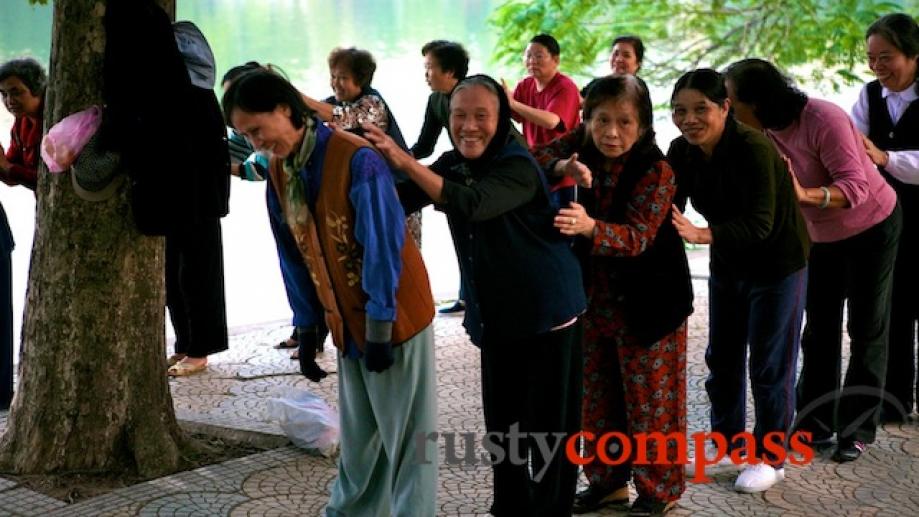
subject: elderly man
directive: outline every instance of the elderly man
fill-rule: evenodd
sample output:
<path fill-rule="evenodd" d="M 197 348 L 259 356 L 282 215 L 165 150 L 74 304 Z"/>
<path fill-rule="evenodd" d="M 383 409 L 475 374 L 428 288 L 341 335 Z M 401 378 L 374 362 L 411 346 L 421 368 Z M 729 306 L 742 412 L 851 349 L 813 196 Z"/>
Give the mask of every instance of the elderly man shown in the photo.
<path fill-rule="evenodd" d="M 539 34 L 531 39 L 525 51 L 525 63 L 529 76 L 520 81 L 512 92 L 505 83 L 514 120 L 521 122 L 527 145 L 530 149 L 546 144 L 576 128 L 580 122 L 580 95 L 576 84 L 567 76 L 558 71 L 560 60 L 560 47 L 556 39 L 548 34 Z M 551 187 L 556 200 L 563 208 L 574 197 L 574 181 L 566 176 Z"/>

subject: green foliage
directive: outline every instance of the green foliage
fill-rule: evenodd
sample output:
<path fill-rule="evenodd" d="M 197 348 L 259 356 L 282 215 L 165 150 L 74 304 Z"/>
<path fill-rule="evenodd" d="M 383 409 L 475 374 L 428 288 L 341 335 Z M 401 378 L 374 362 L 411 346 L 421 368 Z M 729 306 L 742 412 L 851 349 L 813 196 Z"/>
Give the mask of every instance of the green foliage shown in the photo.
<path fill-rule="evenodd" d="M 743 57 L 762 57 L 813 83 L 834 88 L 863 80 L 857 74 L 865 70 L 864 31 L 880 15 L 898 11 L 911 12 L 917 2 L 877 0 L 684 0 L 677 2 L 664 0 L 506 0 L 493 11 L 490 21 L 502 35 L 493 56 L 494 60 L 508 64 L 520 62 L 527 41 L 538 32 L 548 32 L 560 41 L 564 71 L 577 75 L 589 75 L 608 58 L 610 41 L 619 34 L 637 34 L 644 40 L 647 49 L 641 74 L 646 80 L 659 85 L 669 85 L 685 71 L 699 67 L 720 68 Z"/>
<path fill-rule="evenodd" d="M 29 0 L 29 3 L 33 5 L 38 4 L 42 5 L 46 5 L 48 0 Z"/>

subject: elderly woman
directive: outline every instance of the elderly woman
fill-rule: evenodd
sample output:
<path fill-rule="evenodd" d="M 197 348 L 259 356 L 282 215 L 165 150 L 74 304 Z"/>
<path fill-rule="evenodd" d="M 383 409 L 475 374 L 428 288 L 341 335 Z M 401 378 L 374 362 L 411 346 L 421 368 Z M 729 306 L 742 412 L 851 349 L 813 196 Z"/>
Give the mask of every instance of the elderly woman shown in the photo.
<path fill-rule="evenodd" d="M 579 430 L 581 397 L 581 327 L 578 316 L 586 306 L 578 265 L 565 240 L 552 228 L 557 209 L 550 201 L 548 189 L 540 169 L 528 152 L 510 134 L 510 106 L 503 87 L 488 76 L 476 75 L 458 82 L 450 98 L 450 135 L 456 149 L 444 154 L 428 168 L 421 164 L 377 129 L 365 124 L 366 133 L 395 167 L 405 170 L 412 182 L 404 184 L 400 195 L 408 211 L 432 202 L 447 214 L 466 288 L 465 328 L 482 353 L 482 386 L 486 428 L 507 455 L 494 458 L 494 500 L 490 512 L 495 515 L 570 515 L 578 468 L 566 459 L 561 446 L 548 458 L 529 438 L 520 443 L 520 433 L 575 433 Z M 530 458 L 532 476 L 525 459 Z"/>
<path fill-rule="evenodd" d="M 403 136 L 390 109 L 380 93 L 371 86 L 377 63 L 369 51 L 352 48 L 335 48 L 329 55 L 330 84 L 334 94 L 321 102 L 304 95 L 304 99 L 308 107 L 316 112 L 322 121 L 334 123 L 340 128 L 361 134 L 361 124 L 370 123 L 380 128 L 403 148 L 407 149 Z"/>
<path fill-rule="evenodd" d="M 686 434 L 686 319 L 692 310 L 692 290 L 684 246 L 669 217 L 677 188 L 675 175 L 655 143 L 651 102 L 647 89 L 632 75 L 614 75 L 596 80 L 584 104 L 585 125 L 537 151 L 537 158 L 558 173 L 567 173 L 581 180 L 592 178 L 593 188 L 582 191 L 581 203 L 560 211 L 555 223 L 563 235 L 576 236 L 575 249 L 580 251 L 589 301 L 585 320 L 585 397 L 582 415 L 582 429 L 598 437 L 611 431 L 631 435 L 657 432 Z M 586 513 L 610 504 L 628 502 L 628 480 L 632 477 L 639 497 L 632 506 L 632 515 L 663 514 L 672 507 L 685 489 L 684 472 L 674 441 L 665 445 L 669 465 L 607 465 L 596 459 L 583 467 L 590 486 L 575 497 L 574 513 Z M 588 442 L 588 454 L 595 455 L 595 443 Z M 647 455 L 654 458 L 658 453 L 652 449 Z"/>
<path fill-rule="evenodd" d="M 39 146 L 42 134 L 43 103 L 47 79 L 46 73 L 38 62 L 30 58 L 22 58 L 9 61 L 0 66 L 0 95 L 6 108 L 15 118 L 11 133 L 10 148 L 4 153 L 0 146 L 0 180 L 10 185 L 22 185 L 32 190 L 36 188 L 39 157 Z"/>
<path fill-rule="evenodd" d="M 437 423 L 432 320 L 434 312 L 429 283 L 419 252 L 405 230 L 404 217 L 388 166 L 362 139 L 344 131 L 334 131 L 319 122 L 292 84 L 270 71 L 258 70 L 243 75 L 230 85 L 223 98 L 224 115 L 234 128 L 249 139 L 256 149 L 270 154 L 268 201 L 270 215 L 278 224 L 279 247 L 291 268 L 297 268 L 311 326 L 325 320 L 338 350 L 339 398 L 342 442 L 339 469 L 326 512 L 329 516 L 358 515 L 370 510 L 381 515 L 433 515 L 436 509 L 437 461 L 417 461 L 436 454 L 436 447 L 416 438 L 434 432 Z M 319 381 L 325 372 L 314 371 L 312 380 Z"/>
<path fill-rule="evenodd" d="M 679 234 L 690 243 L 711 245 L 709 341 L 705 357 L 710 373 L 704 385 L 711 400 L 711 431 L 724 437 L 733 460 L 745 455 L 748 464 L 733 485 L 740 492 L 763 492 L 784 478 L 783 456 L 764 446 L 767 433 L 789 433 L 794 415 L 794 380 L 807 275 L 806 261 L 809 241 L 790 175 L 781 157 L 763 134 L 735 121 L 721 74 L 708 68 L 685 73 L 676 83 L 671 100 L 673 122 L 683 134 L 671 144 L 668 158 L 678 177 L 682 192 L 689 196 L 695 209 L 708 221 L 709 227 L 696 227 L 675 208 L 672 215 Z M 734 438 L 745 431 L 747 349 L 756 418 L 752 444 Z"/>
<path fill-rule="evenodd" d="M 814 446 L 827 446 L 836 432 L 839 444 L 833 458 L 837 461 L 854 461 L 874 439 L 885 375 L 890 298 L 901 217 L 895 194 L 865 153 L 860 134 L 844 111 L 828 101 L 810 98 L 792 85 L 771 63 L 757 59 L 748 59 L 732 64 L 726 71 L 727 87 L 738 119 L 756 129 L 765 130 L 780 152 L 790 160 L 796 192 L 813 243 L 808 269 L 807 320 L 802 340 L 803 364 L 798 390 L 798 430 L 811 432 Z M 840 394 L 842 317 L 844 304 L 847 300 L 851 356 Z M 862 388 L 871 388 L 873 393 L 863 393 Z"/>
<path fill-rule="evenodd" d="M 897 13 L 884 16 L 873 23 L 866 32 L 868 64 L 878 79 L 865 85 L 851 113 L 857 127 L 866 137 L 864 142 L 871 160 L 879 167 L 883 176 L 896 191 L 903 211 L 903 224 L 895 267 L 890 315 L 889 347 L 885 385 L 886 397 L 882 406 L 881 419 L 885 421 L 904 421 L 919 400 L 919 382 L 917 357 L 915 353 L 917 325 L 919 318 L 919 273 L 915 270 L 919 259 L 919 149 L 919 104 L 914 102 L 919 96 L 919 86 L 916 81 L 919 70 L 919 26 L 910 14 Z"/>
<path fill-rule="evenodd" d="M 365 50 L 352 47 L 333 49 L 328 58 L 330 73 L 330 84 L 334 94 L 323 101 L 319 101 L 305 95 L 303 97 L 308 107 L 316 112 L 320 119 L 326 122 L 333 123 L 338 127 L 355 133 L 359 135 L 363 134 L 362 124 L 369 123 L 379 127 L 404 150 L 408 150 L 405 140 L 391 110 L 379 92 L 370 86 L 376 69 L 376 63 L 371 53 Z M 417 245 L 421 245 L 421 212 L 411 214 L 407 213 L 409 227 Z M 407 179 L 403 171 L 395 170 L 397 184 Z"/>
<path fill-rule="evenodd" d="M 32 190 L 36 188 L 39 157 L 39 146 L 42 134 L 44 97 L 47 80 L 46 73 L 38 62 L 30 58 L 9 60 L 0 67 L 0 96 L 5 107 L 15 118 L 11 133 L 10 148 L 5 151 L 0 145 L 0 180 L 10 185 L 22 185 Z M 10 407 L 13 394 L 13 370 L 11 268 L 10 257 L 14 244 L 5 212 L 0 204 L 0 412 Z"/>

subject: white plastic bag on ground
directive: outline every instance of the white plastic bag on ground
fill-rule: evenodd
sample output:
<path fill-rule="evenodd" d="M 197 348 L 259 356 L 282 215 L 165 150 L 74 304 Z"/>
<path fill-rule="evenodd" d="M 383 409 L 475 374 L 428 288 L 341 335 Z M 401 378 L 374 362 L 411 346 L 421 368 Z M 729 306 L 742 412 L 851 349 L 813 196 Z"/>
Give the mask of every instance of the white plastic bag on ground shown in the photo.
<path fill-rule="evenodd" d="M 337 452 L 339 441 L 339 418 L 337 412 L 328 406 L 322 398 L 307 390 L 292 389 L 280 397 L 269 399 L 266 414 L 268 419 L 278 421 L 281 428 L 295 446 L 305 449 L 317 451 L 324 456 L 329 457 Z"/>

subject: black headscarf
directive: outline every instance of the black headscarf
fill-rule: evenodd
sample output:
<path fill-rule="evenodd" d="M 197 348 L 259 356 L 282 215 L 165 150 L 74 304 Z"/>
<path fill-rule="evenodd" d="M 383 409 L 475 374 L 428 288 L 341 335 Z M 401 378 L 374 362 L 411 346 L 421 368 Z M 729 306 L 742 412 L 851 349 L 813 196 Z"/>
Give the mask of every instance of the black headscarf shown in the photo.
<path fill-rule="evenodd" d="M 465 163 L 472 169 L 476 169 L 490 163 L 504 148 L 507 144 L 510 137 L 511 123 L 511 113 L 510 104 L 503 86 L 488 75 L 478 74 L 464 78 L 456 84 L 450 95 L 451 102 L 454 95 L 465 86 L 486 83 L 492 87 L 497 95 L 499 105 L 498 120 L 496 131 L 482 155 L 474 159 L 466 159 L 456 148 L 456 143 L 453 139 L 452 132 L 448 131 L 450 139 L 454 146 L 455 160 Z"/>

